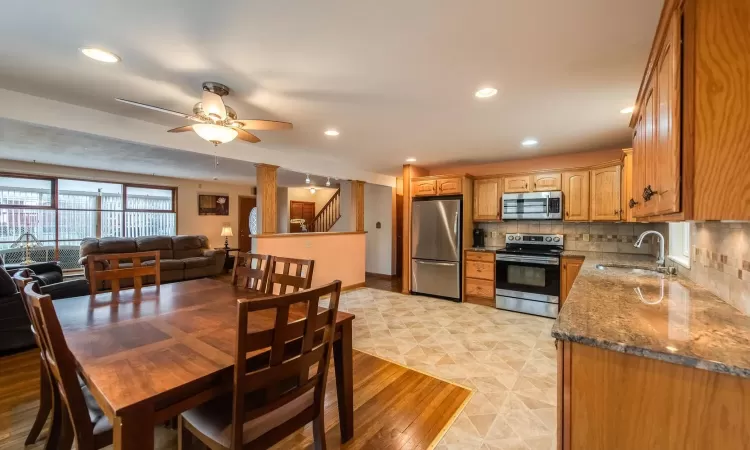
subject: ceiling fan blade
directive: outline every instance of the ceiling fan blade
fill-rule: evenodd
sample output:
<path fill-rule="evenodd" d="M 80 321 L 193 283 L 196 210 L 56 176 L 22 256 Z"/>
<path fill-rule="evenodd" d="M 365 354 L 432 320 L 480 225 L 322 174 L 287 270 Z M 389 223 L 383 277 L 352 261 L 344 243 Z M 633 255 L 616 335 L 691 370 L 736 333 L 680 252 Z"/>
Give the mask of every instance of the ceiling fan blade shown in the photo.
<path fill-rule="evenodd" d="M 238 134 L 237 138 L 247 142 L 256 143 L 261 141 L 258 137 L 251 133 L 242 129 L 237 128 L 233 128 Z"/>
<path fill-rule="evenodd" d="M 174 115 L 184 118 L 191 119 L 193 118 L 193 116 L 183 113 L 158 107 L 129 100 L 119 98 L 115 98 L 115 100 L 128 104 L 145 108 Z"/>
<path fill-rule="evenodd" d="M 227 116 L 227 111 L 222 99 L 222 97 L 209 91 L 204 90 L 202 94 L 202 108 L 204 113 L 210 117 L 214 116 L 218 118 L 217 120 L 224 120 Z"/>
<path fill-rule="evenodd" d="M 293 128 L 293 124 L 288 122 L 275 121 L 269 120 L 245 119 L 238 119 L 233 122 L 240 123 L 242 128 L 246 129 L 257 130 L 284 130 Z"/>
<path fill-rule="evenodd" d="M 168 132 L 172 133 L 176 133 L 189 131 L 193 131 L 192 125 L 187 125 L 189 126 L 184 126 L 168 130 Z"/>

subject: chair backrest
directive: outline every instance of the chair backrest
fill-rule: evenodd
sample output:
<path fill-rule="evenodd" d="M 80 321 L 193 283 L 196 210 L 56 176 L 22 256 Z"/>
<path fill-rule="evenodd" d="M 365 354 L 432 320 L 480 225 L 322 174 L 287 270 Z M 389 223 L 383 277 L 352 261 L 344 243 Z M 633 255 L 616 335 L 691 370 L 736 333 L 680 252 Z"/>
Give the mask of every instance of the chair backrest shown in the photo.
<path fill-rule="evenodd" d="M 33 320 L 52 381 L 55 383 L 59 397 L 68 413 L 79 449 L 95 449 L 93 430 L 83 393 L 79 383 L 75 360 L 67 345 L 50 296 L 39 293 L 38 282 L 31 282 L 26 285 L 24 292 L 30 304 Z"/>
<path fill-rule="evenodd" d="M 235 258 L 232 276 L 232 284 L 236 286 L 240 277 L 244 279 L 243 286 L 247 289 L 260 292 L 265 292 L 269 272 L 271 264 L 271 255 L 252 254 L 254 253 L 249 253 L 241 253 Z M 242 263 L 239 262 L 240 259 L 244 259 Z"/>
<path fill-rule="evenodd" d="M 120 280 L 127 279 L 133 279 L 133 288 L 138 291 L 143 288 L 143 276 L 154 276 L 155 284 L 158 288 L 160 285 L 160 251 L 150 251 L 148 252 L 143 252 L 112 254 L 89 254 L 87 257 L 87 263 L 89 278 L 90 294 L 95 295 L 100 281 L 111 281 L 111 290 L 113 294 L 118 294 L 121 288 Z M 120 266 L 122 260 L 128 260 L 132 261 L 132 266 L 124 267 Z M 146 266 L 142 265 L 143 259 L 154 260 L 154 263 Z M 97 262 L 105 262 L 104 269 L 97 269 Z"/>
<path fill-rule="evenodd" d="M 260 447 L 266 448 L 284 437 L 323 413 L 324 397 L 342 283 L 337 280 L 322 287 L 280 296 L 238 300 L 238 327 L 237 331 L 232 432 L 232 448 L 243 448 L 243 424 L 291 403 L 295 402 L 298 413 L 268 430 L 256 441 Z M 252 314 L 269 310 L 275 310 L 275 327 L 271 330 L 248 332 L 248 313 Z M 247 368 L 246 353 L 270 348 L 267 363 L 259 368 Z M 330 296 L 328 308 L 318 311 L 321 296 Z M 251 392 L 261 394 L 251 406 L 245 400 L 255 397 L 245 396 Z M 310 377 L 312 366 L 317 367 Z"/>
<path fill-rule="evenodd" d="M 31 274 L 29 269 L 21 269 L 13 274 L 12 278 L 21 296 L 23 306 L 29 319 L 32 324 L 32 331 L 35 335 L 36 340 L 36 334 L 34 330 L 33 324 L 33 320 L 31 312 L 30 305 L 27 300 L 24 290 L 25 286 L 29 283 L 33 281 Z M 38 347 L 40 342 L 37 342 Z"/>
<path fill-rule="evenodd" d="M 272 256 L 271 267 L 269 271 L 266 293 L 276 295 L 283 295 L 287 293 L 291 286 L 291 293 L 310 288 L 313 274 L 314 264 L 314 260 L 307 260 Z M 289 273 L 293 271 L 293 275 Z"/>

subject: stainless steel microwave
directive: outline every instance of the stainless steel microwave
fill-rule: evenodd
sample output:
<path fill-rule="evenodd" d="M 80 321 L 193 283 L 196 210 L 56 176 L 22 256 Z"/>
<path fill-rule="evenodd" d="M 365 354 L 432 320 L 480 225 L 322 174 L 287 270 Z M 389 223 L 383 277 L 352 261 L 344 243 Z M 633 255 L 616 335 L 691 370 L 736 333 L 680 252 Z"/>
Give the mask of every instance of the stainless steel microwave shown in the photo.
<path fill-rule="evenodd" d="M 514 193 L 509 193 L 503 194 L 502 201 L 502 217 L 504 220 L 511 219 L 534 220 L 562 220 L 562 205 L 563 197 L 561 191 L 552 191 L 550 192 Z"/>

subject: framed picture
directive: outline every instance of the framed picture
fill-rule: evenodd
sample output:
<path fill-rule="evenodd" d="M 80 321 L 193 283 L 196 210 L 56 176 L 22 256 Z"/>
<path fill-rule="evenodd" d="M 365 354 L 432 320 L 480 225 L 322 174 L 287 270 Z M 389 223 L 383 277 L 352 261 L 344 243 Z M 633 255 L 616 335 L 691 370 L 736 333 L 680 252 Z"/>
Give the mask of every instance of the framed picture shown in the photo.
<path fill-rule="evenodd" d="M 229 216 L 229 195 L 208 195 L 198 194 L 198 207 L 199 215 L 208 215 Z"/>

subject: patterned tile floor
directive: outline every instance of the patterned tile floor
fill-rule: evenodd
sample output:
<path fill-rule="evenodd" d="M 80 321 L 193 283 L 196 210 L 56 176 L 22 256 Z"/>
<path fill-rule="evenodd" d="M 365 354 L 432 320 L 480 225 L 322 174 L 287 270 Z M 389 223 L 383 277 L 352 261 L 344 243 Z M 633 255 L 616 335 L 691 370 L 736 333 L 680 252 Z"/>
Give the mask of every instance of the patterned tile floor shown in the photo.
<path fill-rule="evenodd" d="M 438 445 L 438 450 L 471 449 L 554 449 L 556 428 L 556 351 L 550 333 L 552 320 L 493 309 L 485 306 L 453 303 L 448 301 L 365 288 L 342 294 L 340 309 L 356 314 L 353 344 L 355 348 L 473 389 L 475 394 Z"/>

